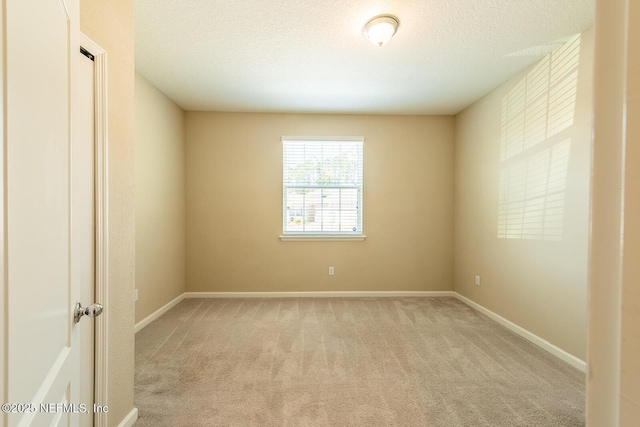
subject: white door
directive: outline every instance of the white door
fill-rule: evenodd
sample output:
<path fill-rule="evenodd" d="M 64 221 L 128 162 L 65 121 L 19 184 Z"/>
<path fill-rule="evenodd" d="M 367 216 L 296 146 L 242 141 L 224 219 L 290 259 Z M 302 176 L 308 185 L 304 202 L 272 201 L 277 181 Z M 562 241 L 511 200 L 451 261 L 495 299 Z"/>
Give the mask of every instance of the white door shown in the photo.
<path fill-rule="evenodd" d="M 5 9 L 6 109 L 6 221 L 7 339 L 7 401 L 14 404 L 26 404 L 8 415 L 8 425 L 78 425 L 79 419 L 75 412 L 93 409 L 88 402 L 80 402 L 80 370 L 79 333 L 84 321 L 75 325 L 73 318 L 74 307 L 79 298 L 78 280 L 74 280 L 76 229 L 72 224 L 74 208 L 81 200 L 72 193 L 75 188 L 72 172 L 72 132 L 74 105 L 77 96 L 78 0 L 4 0 Z"/>

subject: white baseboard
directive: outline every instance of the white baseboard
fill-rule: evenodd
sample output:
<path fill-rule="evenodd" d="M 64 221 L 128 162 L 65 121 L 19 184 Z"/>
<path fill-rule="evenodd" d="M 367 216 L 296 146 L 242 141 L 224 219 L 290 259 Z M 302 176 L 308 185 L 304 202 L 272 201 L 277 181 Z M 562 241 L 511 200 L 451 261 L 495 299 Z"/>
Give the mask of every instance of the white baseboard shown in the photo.
<path fill-rule="evenodd" d="M 174 299 L 139 322 L 135 324 L 135 333 L 136 333 L 155 320 L 172 308 L 184 299 L 186 294 L 184 293 Z"/>
<path fill-rule="evenodd" d="M 574 356 L 525 329 L 497 314 L 481 305 L 454 291 L 454 296 L 461 301 L 512 331 L 529 341 L 545 350 L 574 367 L 584 372 L 588 372 L 586 362 Z"/>
<path fill-rule="evenodd" d="M 125 417 L 118 425 L 118 427 L 131 427 L 134 425 L 138 418 L 138 409 L 134 407 Z"/>
<path fill-rule="evenodd" d="M 185 298 L 269 298 L 310 297 L 322 297 L 326 298 L 341 297 L 455 297 L 455 292 L 451 291 L 312 291 L 308 292 L 187 292 L 183 294 Z"/>

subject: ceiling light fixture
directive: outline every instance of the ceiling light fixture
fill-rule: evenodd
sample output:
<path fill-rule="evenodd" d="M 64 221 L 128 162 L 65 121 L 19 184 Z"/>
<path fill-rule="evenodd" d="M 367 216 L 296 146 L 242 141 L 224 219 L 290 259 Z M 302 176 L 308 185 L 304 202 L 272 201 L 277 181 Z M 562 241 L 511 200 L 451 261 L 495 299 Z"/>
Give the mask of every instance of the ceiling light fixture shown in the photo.
<path fill-rule="evenodd" d="M 380 47 L 388 42 L 396 32 L 400 23 L 396 17 L 389 15 L 379 15 L 367 22 L 363 29 L 364 36 L 375 45 L 380 46 Z"/>

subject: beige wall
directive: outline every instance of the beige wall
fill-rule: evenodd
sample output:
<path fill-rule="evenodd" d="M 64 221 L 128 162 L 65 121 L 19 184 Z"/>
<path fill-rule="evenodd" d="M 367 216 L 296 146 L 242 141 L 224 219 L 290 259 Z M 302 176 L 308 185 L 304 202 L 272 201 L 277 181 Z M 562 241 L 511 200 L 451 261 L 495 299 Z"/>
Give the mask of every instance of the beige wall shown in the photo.
<path fill-rule="evenodd" d="M 135 222 L 134 199 L 134 139 L 135 135 L 134 114 L 134 42 L 133 0 L 80 0 L 81 31 L 106 50 L 108 65 L 108 87 L 109 201 L 109 300 L 106 306 L 109 318 L 108 333 L 108 378 L 108 424 L 115 427 L 133 409 L 134 313 L 133 294 L 135 274 Z"/>
<path fill-rule="evenodd" d="M 640 3 L 627 0 L 598 0 L 597 7 L 595 61 L 594 146 L 591 259 L 590 263 L 589 326 L 589 374 L 587 386 L 587 423 L 591 426 L 637 426 L 640 418 L 640 286 L 640 221 L 640 194 L 637 189 L 640 185 L 640 65 Z"/>
<path fill-rule="evenodd" d="M 626 138 L 625 165 L 624 234 L 624 245 L 623 250 L 624 258 L 622 276 L 621 360 L 621 427 L 631 427 L 640 421 L 640 261 L 640 179 L 640 4 L 636 1 L 628 1 L 628 12 L 627 61 Z"/>
<path fill-rule="evenodd" d="M 456 116 L 455 189 L 455 272 L 454 287 L 456 291 L 577 357 L 585 360 L 587 331 L 586 311 L 589 208 L 591 104 L 593 35 L 590 29 L 573 45 L 567 44 L 532 68 L 521 73 Z M 527 198 L 527 218 L 520 216 L 522 195 Z M 575 93 L 575 103 L 562 103 L 558 99 L 569 99 Z M 475 275 L 481 275 L 481 286 L 474 285 Z M 541 211 L 548 222 L 538 223 Z M 577 78 L 571 69 L 573 62 Z M 538 204 L 546 199 L 546 205 Z"/>
<path fill-rule="evenodd" d="M 184 121 L 182 109 L 140 75 L 136 74 L 135 86 L 136 96 L 136 154 L 135 158 L 136 198 L 136 287 L 140 293 L 136 305 L 135 318 L 138 322 L 180 295 L 185 291 L 185 218 Z"/>
<path fill-rule="evenodd" d="M 452 289 L 453 139 L 454 121 L 452 117 L 276 114 L 249 114 L 186 112 L 187 239 L 187 291 L 431 291 Z M 363 229 L 368 238 L 363 242 L 281 242 L 278 237 L 282 232 L 282 135 L 339 136 L 364 136 Z M 328 266 L 335 266 L 335 276 L 328 276 Z"/>

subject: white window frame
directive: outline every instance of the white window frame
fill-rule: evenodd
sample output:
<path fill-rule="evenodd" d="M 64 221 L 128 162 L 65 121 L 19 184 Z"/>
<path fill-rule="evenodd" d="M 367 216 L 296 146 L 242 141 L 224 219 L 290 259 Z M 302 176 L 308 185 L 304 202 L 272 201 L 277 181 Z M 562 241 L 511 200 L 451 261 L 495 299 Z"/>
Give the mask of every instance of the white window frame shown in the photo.
<path fill-rule="evenodd" d="M 358 207 L 357 232 L 342 232 L 330 231 L 326 232 L 314 231 L 286 231 L 287 215 L 287 189 L 291 187 L 284 182 L 284 144 L 292 142 L 325 142 L 329 143 L 350 142 L 356 142 L 362 144 L 362 153 L 364 157 L 364 137 L 360 137 L 348 136 L 344 137 L 334 136 L 327 137 L 305 136 L 282 136 L 281 140 L 283 145 L 283 176 L 282 180 L 283 184 L 283 198 L 282 227 L 283 231 L 279 238 L 284 241 L 362 241 L 366 239 L 363 230 L 363 182 L 358 186 L 347 188 L 357 188 L 358 190 Z M 348 187 L 340 186 L 331 186 L 309 186 L 309 188 L 315 188 L 338 189 Z M 364 165 L 362 165 L 362 174 L 364 178 Z M 300 188 L 300 186 L 295 186 L 295 188 Z M 364 159 L 360 160 L 364 163 Z"/>

